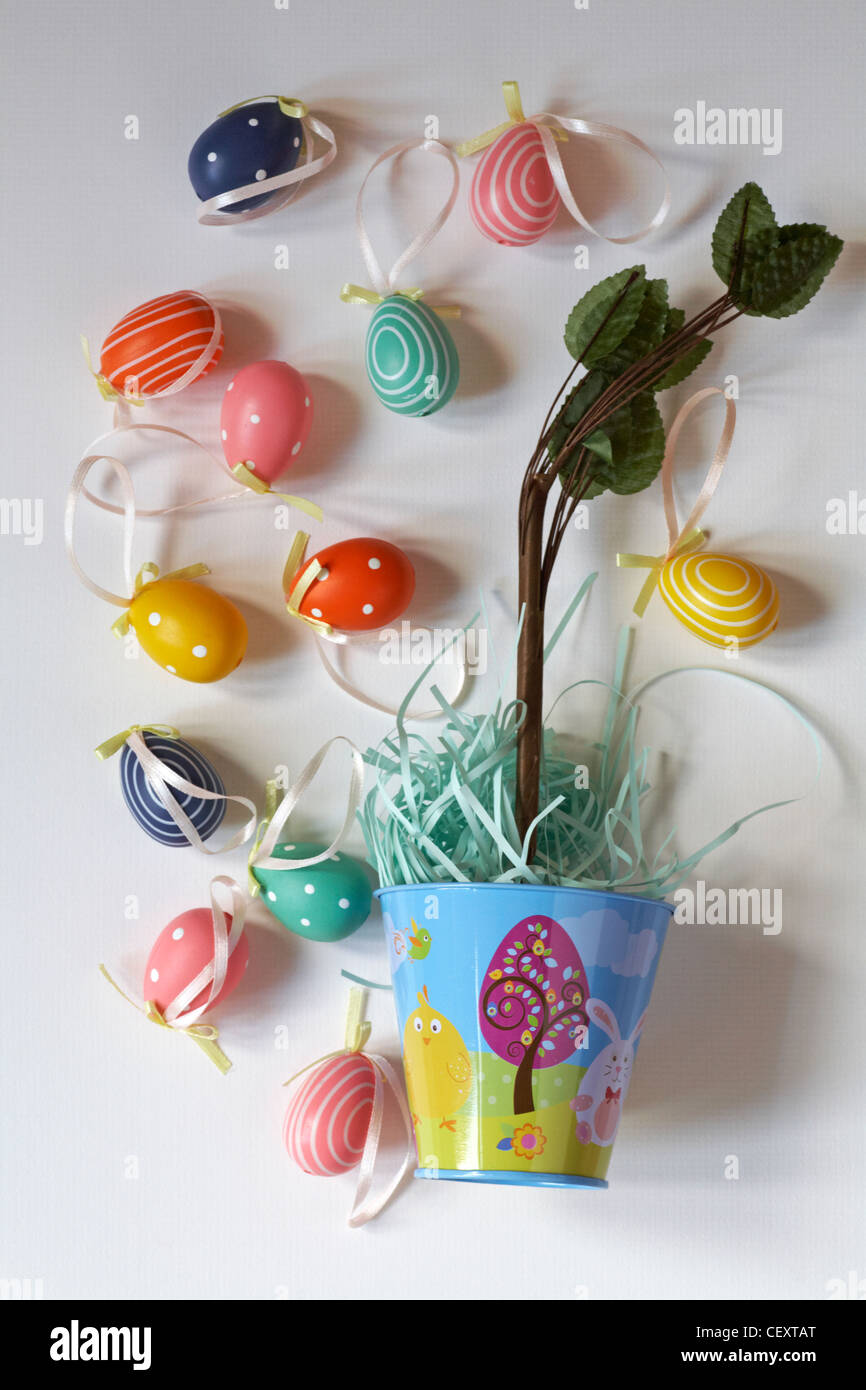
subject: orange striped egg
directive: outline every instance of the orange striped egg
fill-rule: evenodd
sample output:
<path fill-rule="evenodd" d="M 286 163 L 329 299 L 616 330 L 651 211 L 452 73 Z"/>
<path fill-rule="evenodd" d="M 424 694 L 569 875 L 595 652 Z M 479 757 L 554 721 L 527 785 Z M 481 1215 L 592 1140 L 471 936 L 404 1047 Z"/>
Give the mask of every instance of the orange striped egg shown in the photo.
<path fill-rule="evenodd" d="M 219 362 L 225 344 L 219 311 L 198 293 L 181 291 L 149 301 L 126 314 L 111 331 L 102 346 L 100 374 L 116 393 L 134 398 L 157 397 L 175 393 L 206 374 Z"/>
<path fill-rule="evenodd" d="M 289 1104 L 284 1121 L 284 1144 L 290 1156 L 303 1171 L 318 1176 L 336 1176 L 355 1168 L 362 1157 L 373 1105 L 376 1075 L 372 1062 L 361 1053 L 343 1053 L 318 1064 L 306 1075 Z"/>
<path fill-rule="evenodd" d="M 754 645 L 770 634 L 778 626 L 779 600 L 775 585 L 767 573 L 749 561 L 714 553 L 697 553 L 673 558 L 665 563 L 660 574 L 659 587 L 664 601 L 677 618 L 698 637 L 714 646 L 725 647 L 735 641 L 741 647 Z"/>

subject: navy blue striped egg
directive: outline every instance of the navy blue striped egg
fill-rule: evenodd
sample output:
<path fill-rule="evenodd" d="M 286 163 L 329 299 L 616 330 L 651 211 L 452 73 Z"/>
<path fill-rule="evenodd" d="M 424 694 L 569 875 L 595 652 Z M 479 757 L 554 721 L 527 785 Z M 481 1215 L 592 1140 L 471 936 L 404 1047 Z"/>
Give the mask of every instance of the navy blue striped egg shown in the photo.
<path fill-rule="evenodd" d="M 135 753 L 127 743 L 122 752 L 120 770 L 122 795 L 133 817 L 149 836 L 162 845 L 181 846 L 190 844 L 156 795 Z M 148 748 L 162 763 L 195 786 L 224 795 L 224 786 L 219 776 L 204 756 L 184 740 L 165 738 L 150 734 L 142 734 Z M 181 809 L 189 818 L 202 840 L 206 840 L 218 829 L 225 815 L 225 802 L 202 799 L 169 787 L 171 794 Z"/>
<path fill-rule="evenodd" d="M 406 416 L 426 416 L 442 408 L 453 395 L 459 380 L 459 363 L 455 345 L 448 329 L 439 317 L 426 306 L 399 294 L 394 294 L 384 299 L 374 312 L 369 325 L 366 341 L 366 367 L 369 380 L 379 400 L 392 411 Z"/>
<path fill-rule="evenodd" d="M 188 170 L 190 180 L 199 200 L 205 201 L 231 190 L 291 171 L 296 165 L 301 152 L 304 131 L 300 120 L 283 112 L 277 102 L 263 101 L 242 106 L 217 118 L 197 139 L 189 155 Z M 280 189 L 257 197 L 252 197 L 226 207 L 223 211 L 234 213 L 257 207 L 282 194 Z"/>

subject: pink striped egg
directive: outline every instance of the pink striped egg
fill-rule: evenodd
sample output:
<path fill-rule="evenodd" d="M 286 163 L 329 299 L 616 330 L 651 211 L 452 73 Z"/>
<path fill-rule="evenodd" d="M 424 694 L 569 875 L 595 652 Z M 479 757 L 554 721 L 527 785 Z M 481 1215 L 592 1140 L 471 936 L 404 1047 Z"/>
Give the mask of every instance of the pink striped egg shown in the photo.
<path fill-rule="evenodd" d="M 364 1054 L 347 1052 L 321 1062 L 305 1075 L 290 1102 L 285 1117 L 283 1135 L 288 1154 L 303 1171 L 318 1176 L 337 1176 L 356 1167 L 361 1160 L 371 1116 L 376 1078 L 375 1067 Z"/>
<path fill-rule="evenodd" d="M 469 204 L 471 217 L 478 228 L 489 239 L 504 245 L 521 246 L 535 242 L 550 228 L 558 213 L 560 201 L 550 170 L 541 139 L 535 126 L 526 121 L 505 131 L 482 155 L 472 179 Z"/>
<path fill-rule="evenodd" d="M 223 352 L 224 336 L 218 310 L 199 294 L 189 291 L 179 291 L 150 301 L 129 312 L 113 328 L 103 344 L 99 374 L 117 394 L 139 399 L 173 394 L 208 373 L 218 362 Z"/>

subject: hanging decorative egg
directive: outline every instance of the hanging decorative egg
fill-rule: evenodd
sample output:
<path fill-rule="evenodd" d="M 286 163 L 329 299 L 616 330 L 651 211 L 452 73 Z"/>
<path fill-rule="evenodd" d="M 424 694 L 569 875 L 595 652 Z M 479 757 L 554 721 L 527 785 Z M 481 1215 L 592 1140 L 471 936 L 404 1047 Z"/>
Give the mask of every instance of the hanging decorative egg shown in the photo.
<path fill-rule="evenodd" d="M 342 541 L 325 548 L 314 557 L 322 568 L 319 574 L 312 582 L 298 605 L 298 611 L 305 616 L 328 623 L 331 627 L 346 632 L 375 630 L 391 623 L 405 611 L 411 601 L 415 587 L 414 568 L 405 553 L 396 546 L 381 539 L 363 537 Z M 300 575 L 310 563 L 308 559 L 303 561 L 291 582 L 288 600 Z"/>
<path fill-rule="evenodd" d="M 469 205 L 472 219 L 478 229 L 488 238 L 503 245 L 522 246 L 535 242 L 551 227 L 559 211 L 560 201 L 541 139 L 535 126 L 527 121 L 505 131 L 484 152 L 475 169 L 471 185 Z"/>
<path fill-rule="evenodd" d="M 347 1052 L 323 1061 L 306 1074 L 291 1099 L 285 1116 L 283 1136 L 287 1153 L 303 1171 L 315 1176 L 337 1176 L 356 1167 L 361 1160 L 372 1113 L 376 1076 L 372 1062 L 360 1052 Z"/>
<path fill-rule="evenodd" d="M 222 679 L 236 669 L 245 655 L 248 633 L 243 615 L 230 600 L 192 580 L 167 578 L 147 583 L 132 600 L 128 609 L 128 618 L 144 651 L 170 674 L 195 683 L 207 683 Z"/>
<path fill-rule="evenodd" d="M 196 195 L 203 202 L 227 192 L 289 172 L 296 166 L 301 153 L 304 136 L 301 120 L 287 113 L 278 101 L 259 101 L 241 105 L 222 114 L 198 137 L 189 155 L 188 174 Z M 226 213 L 239 213 L 280 198 L 283 191 L 274 190 L 259 197 L 252 197 L 224 207 Z"/>
<path fill-rule="evenodd" d="M 678 619 L 699 638 L 716 647 L 726 647 L 735 639 L 740 647 L 752 646 L 767 637 L 777 626 L 779 614 L 779 599 L 775 584 L 767 573 L 752 562 L 719 554 L 699 552 L 672 558 L 663 565 L 657 584 L 666 604 Z"/>
<path fill-rule="evenodd" d="M 189 844 L 187 837 L 176 824 L 155 792 L 154 788 L 133 748 L 126 744 L 122 750 L 120 766 L 121 790 L 126 804 L 135 820 L 150 837 L 162 845 L 185 846 Z M 163 737 L 145 732 L 142 737 L 148 749 L 168 768 L 189 782 L 225 798 L 225 789 L 220 777 L 205 757 L 184 739 Z M 226 801 L 198 798 L 168 786 L 167 790 L 191 822 L 202 840 L 206 840 L 216 832 L 225 817 Z"/>
<path fill-rule="evenodd" d="M 262 900 L 274 916 L 288 929 L 311 940 L 329 942 L 341 940 L 357 930 L 368 918 L 372 903 L 372 892 L 366 873 L 359 862 L 341 850 L 317 864 L 294 871 L 252 867 L 252 875 L 261 888 Z M 324 851 L 328 845 L 297 843 L 278 845 L 273 851 L 273 857 L 288 860 L 310 858 Z"/>
<path fill-rule="evenodd" d="M 310 389 L 301 374 L 284 361 L 265 360 L 246 365 L 229 383 L 223 401 L 221 413 L 221 434 L 224 454 L 230 469 L 241 462 L 258 477 L 270 485 L 290 466 L 301 452 L 310 430 L 313 412 Z"/>
<path fill-rule="evenodd" d="M 459 380 L 459 363 L 456 348 L 447 326 L 430 308 L 401 294 L 394 294 L 385 298 L 372 315 L 366 338 L 366 367 L 369 380 L 378 399 L 393 412 L 409 416 L 427 416 L 441 409 L 453 396 Z"/>
<path fill-rule="evenodd" d="M 173 394 L 208 373 L 219 361 L 225 344 L 219 312 L 203 296 L 191 291 L 182 291 L 152 300 L 131 311 L 117 323 L 103 343 L 98 381 L 104 393 L 140 399 Z"/>
<path fill-rule="evenodd" d="M 196 908 L 183 913 L 169 922 L 156 940 L 146 963 L 142 995 L 145 1001 L 154 1003 L 162 1014 L 177 997 L 214 960 L 214 923 L 211 908 Z M 245 933 L 240 936 L 229 956 L 224 984 L 209 1007 L 213 1008 L 232 992 L 242 978 L 249 960 L 249 944 Z M 210 987 L 208 983 L 178 1014 L 179 1018 L 203 1005 L 207 999 Z M 232 917 L 226 913 L 226 927 L 231 931 Z"/>

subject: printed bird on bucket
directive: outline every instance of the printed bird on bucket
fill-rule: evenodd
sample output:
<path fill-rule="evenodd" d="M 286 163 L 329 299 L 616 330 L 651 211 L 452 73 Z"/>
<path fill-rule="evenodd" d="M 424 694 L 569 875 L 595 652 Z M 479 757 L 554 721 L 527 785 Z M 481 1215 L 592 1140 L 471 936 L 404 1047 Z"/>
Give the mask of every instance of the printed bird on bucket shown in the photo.
<path fill-rule="evenodd" d="M 408 940 L 410 944 L 408 951 L 408 958 L 414 961 L 420 961 L 425 959 L 429 953 L 432 943 L 432 936 L 427 929 L 418 927 L 414 919 L 410 919 L 413 932 L 408 934 Z"/>
<path fill-rule="evenodd" d="M 420 1117 L 440 1119 L 439 1127 L 455 1132 L 456 1122 L 451 1116 L 462 1107 L 470 1094 L 472 1079 L 472 1068 L 465 1042 L 456 1027 L 446 1018 L 431 1007 L 426 985 L 417 996 L 419 1007 L 407 1019 L 404 1034 L 404 1065 L 413 1117 L 416 1127 Z"/>

